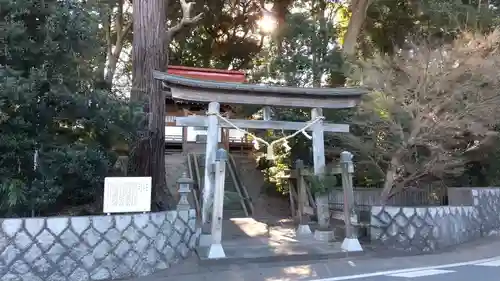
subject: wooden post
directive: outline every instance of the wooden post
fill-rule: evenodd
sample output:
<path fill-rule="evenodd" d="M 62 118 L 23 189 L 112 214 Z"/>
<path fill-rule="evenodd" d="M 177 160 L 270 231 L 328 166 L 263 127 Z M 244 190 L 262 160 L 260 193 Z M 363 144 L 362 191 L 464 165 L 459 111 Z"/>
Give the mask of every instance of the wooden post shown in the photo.
<path fill-rule="evenodd" d="M 354 167 L 352 161 L 353 156 L 350 152 L 344 151 L 341 154 L 341 163 L 340 161 L 341 170 L 342 182 L 344 198 L 344 209 L 345 231 L 346 229 L 345 237 L 341 246 L 344 251 L 363 251 L 358 239 L 357 234 L 353 225 L 355 219 L 357 223 L 357 217 L 356 213 L 354 209 L 354 201 L 353 186 L 352 175 L 354 172 Z"/>
<path fill-rule="evenodd" d="M 296 161 L 296 175 L 298 199 L 298 208 L 299 224 L 296 232 L 297 236 L 310 236 L 312 233 L 309 224 L 309 215 L 305 213 L 305 208 L 307 200 L 307 193 L 306 189 L 307 187 L 304 178 L 303 174 L 304 164 L 300 159 Z"/>
<path fill-rule="evenodd" d="M 225 148 L 228 152 L 230 148 L 230 129 L 228 128 L 223 128 L 222 134 L 224 142 L 224 150 Z"/>
<path fill-rule="evenodd" d="M 313 148 L 314 174 L 320 177 L 324 176 L 325 168 L 324 138 L 323 121 L 319 121 L 312 126 Z M 319 226 L 314 235 L 317 240 L 326 241 L 333 239 L 333 231 L 329 230 L 330 224 L 330 219 L 328 201 L 328 195 L 322 195 L 316 194 L 317 215 Z M 311 112 L 311 119 L 314 120 L 319 117 L 323 117 L 322 108 L 313 108 Z"/>
<path fill-rule="evenodd" d="M 213 204 L 211 228 L 212 238 L 212 242 L 209 249 L 208 254 L 208 259 L 214 259 L 225 258 L 226 256 L 221 243 L 222 235 L 222 225 L 223 215 L 224 195 L 225 171 L 226 163 L 228 156 L 226 150 L 222 149 L 217 150 L 215 164 L 215 186 Z"/>
<path fill-rule="evenodd" d="M 209 218 L 210 210 L 212 209 L 213 197 L 213 193 L 215 186 L 215 181 L 213 171 L 213 165 L 215 161 L 216 152 L 218 147 L 218 135 L 220 129 L 218 123 L 218 117 L 210 114 L 218 114 L 220 110 L 220 104 L 216 102 L 210 102 L 208 109 L 209 116 L 208 117 L 207 140 L 206 144 L 205 161 L 204 182 L 203 193 L 202 216 L 202 223 L 207 224 Z"/>
<path fill-rule="evenodd" d="M 184 126 L 182 128 L 182 149 L 183 153 L 188 153 L 187 148 L 188 131 L 188 127 Z M 185 117 L 186 115 L 187 117 L 188 111 L 185 110 L 183 113 Z"/>
<path fill-rule="evenodd" d="M 265 106 L 263 109 L 263 120 L 267 121 L 271 120 L 271 107 L 269 106 Z"/>
<path fill-rule="evenodd" d="M 293 186 L 293 183 L 289 180 L 288 184 L 289 188 L 289 196 L 290 208 L 292 220 L 293 218 L 294 220 L 297 215 L 297 211 L 295 206 Z"/>

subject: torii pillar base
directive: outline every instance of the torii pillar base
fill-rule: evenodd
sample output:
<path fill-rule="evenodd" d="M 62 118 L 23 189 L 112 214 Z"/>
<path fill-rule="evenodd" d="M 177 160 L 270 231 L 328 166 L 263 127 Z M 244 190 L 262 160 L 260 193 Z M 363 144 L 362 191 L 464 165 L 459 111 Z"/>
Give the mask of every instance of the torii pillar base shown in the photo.
<path fill-rule="evenodd" d="M 348 252 L 358 252 L 363 251 L 362 247 L 358 239 L 356 238 L 345 238 L 342 243 L 341 248 L 343 251 Z"/>
<path fill-rule="evenodd" d="M 301 224 L 299 225 L 298 226 L 296 232 L 297 237 L 301 238 L 312 237 L 313 235 L 312 231 L 311 230 L 309 225 L 307 224 Z"/>
<path fill-rule="evenodd" d="M 208 254 L 208 259 L 219 259 L 226 258 L 226 255 L 221 244 L 213 244 L 209 247 Z"/>

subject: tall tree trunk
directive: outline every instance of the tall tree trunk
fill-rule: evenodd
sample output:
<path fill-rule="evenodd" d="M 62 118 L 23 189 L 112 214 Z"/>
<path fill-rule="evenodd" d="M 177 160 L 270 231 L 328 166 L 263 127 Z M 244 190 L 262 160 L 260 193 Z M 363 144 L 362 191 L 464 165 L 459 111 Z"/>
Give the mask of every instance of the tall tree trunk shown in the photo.
<path fill-rule="evenodd" d="M 171 197 L 166 188 L 164 147 L 165 139 L 165 96 L 162 90 L 161 83 L 152 77 L 152 70 L 166 71 L 168 59 L 167 46 L 168 42 L 164 40 L 166 32 L 166 14 L 167 0 L 135 0 L 133 4 L 133 16 L 134 20 L 133 29 L 134 36 L 133 45 L 133 87 L 131 93 L 131 100 L 136 101 L 149 100 L 148 133 L 139 145 L 147 149 L 139 149 L 148 155 L 138 155 L 150 163 L 141 166 L 146 170 L 136 172 L 152 178 L 152 198 L 155 209 L 165 209 Z"/>
<path fill-rule="evenodd" d="M 175 203 L 171 192 L 166 187 L 165 152 L 165 117 L 166 113 L 165 98 L 161 82 L 153 79 L 152 70 L 166 72 L 168 63 L 168 47 L 171 39 L 183 29 L 196 23 L 203 17 L 201 13 L 194 17 L 189 16 L 194 2 L 188 3 L 184 0 L 180 0 L 182 11 L 182 17 L 179 23 L 167 30 L 166 25 L 166 7 L 168 7 L 168 0 L 135 0 L 133 4 L 133 31 L 134 35 L 132 57 L 133 67 L 132 71 L 133 81 L 131 96 L 131 101 L 149 101 L 147 109 L 148 113 L 148 129 L 147 136 L 143 137 L 136 147 L 133 160 L 136 170 L 136 174 L 152 177 L 152 203 L 154 209 L 165 209 Z"/>
<path fill-rule="evenodd" d="M 344 37 L 343 50 L 344 55 L 348 57 L 354 56 L 356 52 L 356 48 L 357 40 L 361 32 L 364 22 L 366 18 L 366 13 L 368 8 L 371 4 L 373 0 L 351 0 L 350 10 L 351 12 L 351 17 L 349 21 L 348 26 L 346 33 Z"/>

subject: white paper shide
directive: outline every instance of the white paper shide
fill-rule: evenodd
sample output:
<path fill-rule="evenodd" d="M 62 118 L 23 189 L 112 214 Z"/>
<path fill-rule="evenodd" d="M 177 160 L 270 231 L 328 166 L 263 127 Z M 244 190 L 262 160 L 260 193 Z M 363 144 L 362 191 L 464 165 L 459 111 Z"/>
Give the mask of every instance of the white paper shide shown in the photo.
<path fill-rule="evenodd" d="M 151 177 L 106 177 L 104 184 L 104 192 L 103 213 L 117 213 L 140 212 L 149 212 L 151 204 L 151 197 L 152 181 Z"/>

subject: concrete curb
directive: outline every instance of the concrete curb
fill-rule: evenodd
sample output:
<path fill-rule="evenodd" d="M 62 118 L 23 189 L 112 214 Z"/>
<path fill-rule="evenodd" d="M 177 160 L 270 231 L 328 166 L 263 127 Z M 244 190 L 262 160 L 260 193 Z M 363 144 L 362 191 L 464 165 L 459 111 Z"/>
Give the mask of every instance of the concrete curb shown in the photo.
<path fill-rule="evenodd" d="M 381 246 L 370 244 L 362 244 L 364 252 L 343 252 L 318 254 L 302 253 L 282 255 L 265 256 L 255 257 L 246 257 L 215 259 L 202 258 L 205 255 L 198 247 L 197 252 L 199 258 L 198 265 L 203 266 L 223 266 L 266 263 L 275 264 L 290 262 L 303 262 L 331 260 L 353 259 L 353 261 L 357 260 L 378 259 L 387 259 L 401 257 L 424 256 L 433 256 L 453 252 L 470 250 L 479 246 L 487 244 L 498 240 L 498 236 L 492 236 L 465 243 L 444 248 L 430 252 L 408 252 L 395 249 L 382 248 Z"/>
<path fill-rule="evenodd" d="M 368 253 L 364 252 L 338 252 L 336 253 L 313 254 L 307 253 L 302 253 L 282 255 L 265 256 L 255 257 L 239 257 L 233 258 L 211 259 L 201 257 L 205 253 L 197 253 L 200 257 L 198 264 L 203 266 L 224 265 L 238 265 L 252 263 L 270 263 L 293 262 L 316 261 L 335 259 L 342 259 L 352 257 L 357 257 L 364 256 Z"/>

